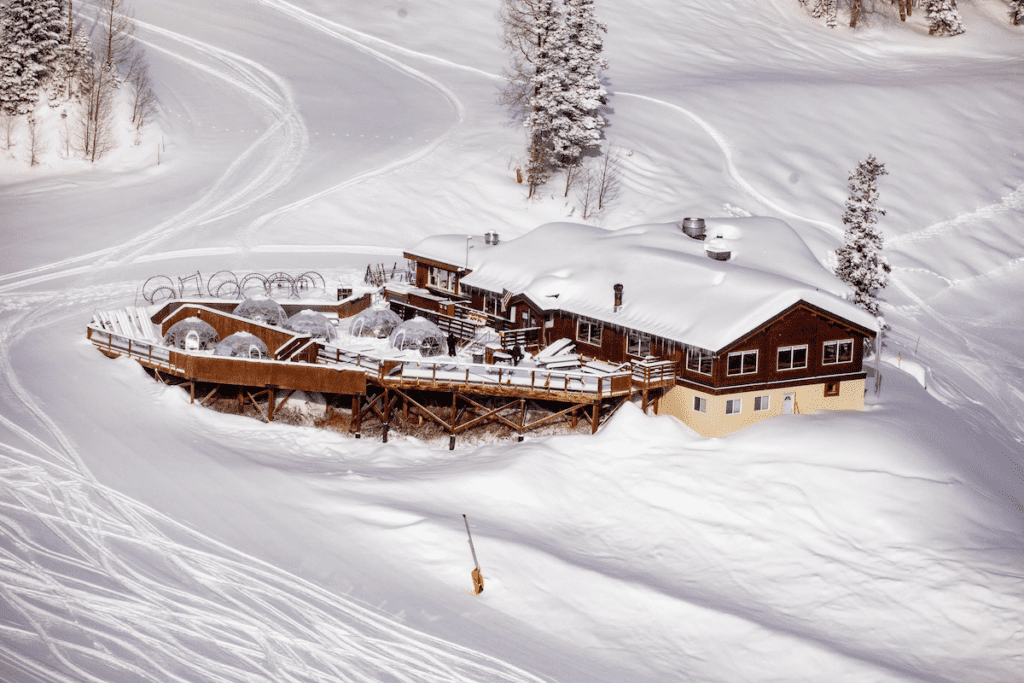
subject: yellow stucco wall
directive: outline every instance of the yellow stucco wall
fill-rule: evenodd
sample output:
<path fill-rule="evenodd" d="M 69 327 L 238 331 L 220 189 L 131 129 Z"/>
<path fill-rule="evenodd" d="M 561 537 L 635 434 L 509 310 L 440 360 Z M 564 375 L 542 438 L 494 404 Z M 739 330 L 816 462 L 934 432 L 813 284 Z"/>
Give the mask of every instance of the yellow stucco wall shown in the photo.
<path fill-rule="evenodd" d="M 786 394 L 793 394 L 795 402 L 795 413 L 808 413 L 820 410 L 862 410 L 864 403 L 865 380 L 841 380 L 839 396 L 824 397 L 824 383 L 777 389 L 771 389 L 717 396 L 711 395 L 682 386 L 673 387 L 660 399 L 657 413 L 671 415 L 677 418 L 705 437 L 720 437 L 767 418 L 783 414 L 783 406 Z M 754 412 L 754 397 L 769 395 L 769 410 Z M 726 400 L 742 399 L 741 409 L 738 414 L 726 414 Z M 693 410 L 694 396 L 705 398 L 707 402 L 707 409 L 704 414 Z"/>

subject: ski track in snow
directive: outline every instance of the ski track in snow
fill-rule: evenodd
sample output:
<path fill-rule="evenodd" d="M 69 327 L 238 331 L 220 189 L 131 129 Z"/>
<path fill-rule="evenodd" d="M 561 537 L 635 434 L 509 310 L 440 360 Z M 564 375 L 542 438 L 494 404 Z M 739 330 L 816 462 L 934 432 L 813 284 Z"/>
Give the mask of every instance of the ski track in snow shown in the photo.
<path fill-rule="evenodd" d="M 435 61 L 445 66 L 461 68 L 492 77 L 485 72 L 424 54 L 415 52 L 375 38 L 301 9 L 281 0 L 258 0 L 259 3 L 270 7 L 337 40 L 341 41 L 391 67 L 425 84 L 441 93 L 455 111 L 457 120 L 444 134 L 412 153 L 374 169 L 361 173 L 333 186 L 265 214 L 246 226 L 242 232 L 242 242 L 250 248 L 254 245 L 258 231 L 279 216 L 285 215 L 341 190 L 411 165 L 428 156 L 452 137 L 465 120 L 465 106 L 454 92 L 442 82 L 413 67 L 372 48 L 360 41 L 373 42 L 411 56 Z"/>
<path fill-rule="evenodd" d="M 252 60 L 139 21 L 146 30 L 182 43 L 215 61 L 216 69 L 149 42 L 149 46 L 229 83 L 266 107 L 274 123 L 232 164 L 202 198 L 165 222 L 118 246 L 4 276 L 1 292 L 87 272 L 93 275 L 21 315 L 8 314 L 0 331 L 0 375 L 6 380 L 9 405 L 21 404 L 57 443 L 56 448 L 1 413 L 0 425 L 39 453 L 34 454 L 8 443 L 0 443 L 0 532 L 6 541 L 0 549 L 0 599 L 5 617 L 0 626 L 6 646 L 0 653 L 5 670 L 18 671 L 23 680 L 70 681 L 151 680 L 234 682 L 261 680 L 284 681 L 538 681 L 542 680 L 490 657 L 420 633 L 203 536 L 95 481 L 69 438 L 20 383 L 10 358 L 16 340 L 77 310 L 90 290 L 97 270 L 108 270 L 141 258 L 154 244 L 210 221 L 232 215 L 272 195 L 295 176 L 308 142 L 305 128 L 285 82 Z M 268 146 L 271 158 L 249 173 L 255 157 Z M 447 138 L 443 138 L 407 158 L 423 156 Z M 89 260 L 97 261 L 87 266 L 48 271 Z M 452 95 L 449 100 L 463 119 L 462 104 Z M 348 247 L 346 251 L 381 251 L 370 247 Z M 390 165 L 361 177 L 386 172 Z"/>
<path fill-rule="evenodd" d="M 0 660 L 9 668 L 45 680 L 108 681 L 207 681 L 218 683 L 253 681 L 459 681 L 540 682 L 538 678 L 485 655 L 415 632 L 348 599 L 341 598 L 196 533 L 162 515 L 68 468 L 8 445 L 0 443 L 0 527 L 8 540 L 0 550 L 0 600 L 5 606 L 0 632 L 13 647 L 0 650 Z M 32 440 L 56 460 L 64 455 Z"/>
<path fill-rule="evenodd" d="M 723 156 L 729 181 L 733 186 L 747 194 L 770 210 L 780 215 L 799 220 L 816 226 L 835 236 L 842 237 L 843 231 L 835 226 L 823 221 L 806 218 L 787 209 L 769 199 L 753 187 L 739 172 L 735 164 L 732 145 L 724 134 L 701 117 L 691 111 L 672 103 L 649 96 L 625 92 L 613 92 L 612 96 L 624 96 L 659 104 L 685 115 L 706 133 L 719 149 Z"/>
<path fill-rule="evenodd" d="M 220 79 L 249 96 L 264 108 L 273 122 L 266 131 L 232 162 L 201 198 L 177 214 L 122 244 L 95 252 L 0 277 L 0 293 L 60 278 L 112 268 L 126 263 L 169 238 L 208 223 L 242 211 L 271 196 L 294 178 L 308 146 L 308 133 L 287 85 L 283 80 L 258 63 L 241 56 L 150 24 L 136 21 L 139 26 L 154 34 L 163 36 L 195 50 L 221 67 L 216 68 L 186 57 L 150 41 L 144 42 L 147 46 L 182 62 L 195 69 Z M 89 265 L 47 272 L 87 259 L 93 259 Z M 265 163 L 254 163 L 262 152 L 271 157 Z"/>

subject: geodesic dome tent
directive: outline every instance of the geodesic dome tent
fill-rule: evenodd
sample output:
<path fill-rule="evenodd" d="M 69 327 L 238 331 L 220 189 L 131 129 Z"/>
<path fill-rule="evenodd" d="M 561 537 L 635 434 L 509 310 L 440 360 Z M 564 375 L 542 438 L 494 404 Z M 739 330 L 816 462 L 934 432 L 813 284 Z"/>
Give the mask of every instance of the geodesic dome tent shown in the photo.
<path fill-rule="evenodd" d="M 420 351 L 422 356 L 437 356 L 443 353 L 445 342 L 445 335 L 432 321 L 418 316 L 402 323 L 392 331 L 389 341 L 393 348 L 401 350 L 415 349 Z"/>
<path fill-rule="evenodd" d="M 324 339 L 329 342 L 335 338 L 336 332 L 327 317 L 320 313 L 310 310 L 303 310 L 287 319 L 284 324 L 285 328 L 294 332 Z"/>
<path fill-rule="evenodd" d="M 355 315 L 351 320 L 349 330 L 353 336 L 387 338 L 395 328 L 402 323 L 402 319 L 388 307 L 371 307 Z"/>
<path fill-rule="evenodd" d="M 170 327 L 164 337 L 164 345 L 186 350 L 203 350 L 212 349 L 219 341 L 219 336 L 216 330 L 208 323 L 196 317 L 189 317 L 176 323 Z"/>
<path fill-rule="evenodd" d="M 215 346 L 214 354 L 219 356 L 249 358 L 268 358 L 270 354 L 267 345 L 258 337 L 248 332 L 240 331 L 230 335 Z"/>
<path fill-rule="evenodd" d="M 281 305 L 272 299 L 265 297 L 251 297 L 244 300 L 233 310 L 234 314 L 256 322 L 279 326 L 285 323 L 288 317 Z"/>

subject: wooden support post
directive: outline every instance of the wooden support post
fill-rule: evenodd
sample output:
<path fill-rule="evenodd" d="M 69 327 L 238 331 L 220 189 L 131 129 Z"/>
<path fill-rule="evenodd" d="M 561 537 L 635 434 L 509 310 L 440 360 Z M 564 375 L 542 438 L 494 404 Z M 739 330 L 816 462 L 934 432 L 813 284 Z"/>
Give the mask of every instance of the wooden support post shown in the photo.
<path fill-rule="evenodd" d="M 352 419 L 354 424 L 350 424 L 350 428 L 355 432 L 356 438 L 360 438 L 361 422 L 361 412 L 362 394 L 354 394 L 352 401 Z"/>
<path fill-rule="evenodd" d="M 409 416 L 409 403 L 408 398 L 403 396 L 403 422 L 407 424 Z"/>
<path fill-rule="evenodd" d="M 642 410 L 646 415 L 648 406 L 648 389 L 645 387 L 642 392 Z"/>
<path fill-rule="evenodd" d="M 457 409 L 457 393 L 453 392 L 452 395 L 452 404 L 450 418 L 451 429 L 451 433 L 454 434 L 456 429 Z"/>
<path fill-rule="evenodd" d="M 205 398 L 203 398 L 200 404 L 201 406 L 205 406 L 206 402 L 217 392 L 220 387 L 219 385 L 216 385 L 211 392 L 208 393 Z"/>
<path fill-rule="evenodd" d="M 523 441 L 523 427 L 525 426 L 526 410 L 526 402 L 524 399 L 520 399 L 520 410 L 519 431 L 518 429 L 519 437 L 519 441 Z"/>
<path fill-rule="evenodd" d="M 276 399 L 275 389 L 272 385 L 267 388 L 268 397 L 267 410 L 267 422 L 273 422 Z"/>
<path fill-rule="evenodd" d="M 194 378 L 189 380 L 190 398 L 190 403 L 194 405 L 195 391 L 195 382 Z"/>
<path fill-rule="evenodd" d="M 653 412 L 655 415 L 659 414 L 659 407 L 661 392 L 657 392 L 655 396 L 653 406 Z"/>
<path fill-rule="evenodd" d="M 242 387 L 240 385 L 238 388 L 238 410 L 240 414 L 243 410 L 244 404 L 244 400 Z"/>
<path fill-rule="evenodd" d="M 591 427 L 592 427 L 592 434 L 596 434 L 599 425 L 599 421 L 600 407 L 601 405 L 599 401 L 593 403 Z"/>
<path fill-rule="evenodd" d="M 578 427 L 578 408 L 573 408 L 571 415 L 571 429 L 574 430 Z"/>

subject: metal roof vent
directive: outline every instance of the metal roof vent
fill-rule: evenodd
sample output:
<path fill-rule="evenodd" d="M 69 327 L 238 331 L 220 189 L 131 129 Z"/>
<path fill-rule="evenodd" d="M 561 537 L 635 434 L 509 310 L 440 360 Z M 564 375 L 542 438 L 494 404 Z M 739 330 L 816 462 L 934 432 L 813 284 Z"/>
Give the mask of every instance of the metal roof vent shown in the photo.
<path fill-rule="evenodd" d="M 728 261 L 731 257 L 731 248 L 726 240 L 719 235 L 705 246 L 705 252 L 711 259 L 722 261 Z"/>
<path fill-rule="evenodd" d="M 614 312 L 618 312 L 621 308 L 623 304 L 622 305 L 623 284 L 616 284 L 613 286 L 614 292 Z"/>
<path fill-rule="evenodd" d="M 494 245 L 498 245 L 499 243 L 499 236 L 497 232 L 492 232 L 491 235 L 491 244 Z"/>
<path fill-rule="evenodd" d="M 499 238 L 498 233 L 494 232 L 486 232 L 485 235 L 485 244 L 490 245 L 497 245 L 499 242 Z"/>
<path fill-rule="evenodd" d="M 491 245 L 492 243 L 492 232 L 488 232 L 484 234 L 485 240 L 485 244 L 487 245 Z"/>
<path fill-rule="evenodd" d="M 705 240 L 705 222 L 703 218 L 692 218 L 688 217 L 683 220 L 681 227 L 684 234 L 694 239 L 701 240 Z"/>

